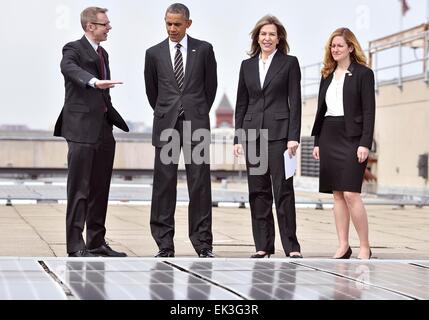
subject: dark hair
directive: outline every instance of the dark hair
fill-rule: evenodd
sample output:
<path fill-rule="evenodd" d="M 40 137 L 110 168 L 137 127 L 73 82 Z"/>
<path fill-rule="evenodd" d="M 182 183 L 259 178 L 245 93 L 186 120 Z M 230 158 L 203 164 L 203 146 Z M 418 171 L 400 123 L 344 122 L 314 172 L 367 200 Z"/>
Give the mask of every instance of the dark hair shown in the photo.
<path fill-rule="evenodd" d="M 189 20 L 190 16 L 190 12 L 188 8 L 183 4 L 179 3 L 173 3 L 175 4 L 171 4 L 167 9 L 165 15 L 169 14 L 167 13 L 181 14 L 187 19 L 185 20 Z"/>
<path fill-rule="evenodd" d="M 287 33 L 284 26 L 282 24 L 275 16 L 270 15 L 266 15 L 258 21 L 253 29 L 250 34 L 252 39 L 251 49 L 248 54 L 253 57 L 257 55 L 262 51 L 258 42 L 259 34 L 262 27 L 266 25 L 271 24 L 275 25 L 277 29 L 277 34 L 279 39 L 279 43 L 277 49 L 285 54 L 289 53 L 289 46 L 287 40 Z"/>

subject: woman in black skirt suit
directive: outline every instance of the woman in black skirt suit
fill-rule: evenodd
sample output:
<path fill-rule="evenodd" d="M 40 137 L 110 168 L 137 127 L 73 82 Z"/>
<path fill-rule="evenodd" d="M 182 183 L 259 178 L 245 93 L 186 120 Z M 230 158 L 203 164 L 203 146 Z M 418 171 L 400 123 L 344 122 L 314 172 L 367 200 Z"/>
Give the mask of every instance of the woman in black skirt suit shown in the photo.
<path fill-rule="evenodd" d="M 324 64 L 318 99 L 318 108 L 312 132 L 315 137 L 314 158 L 320 161 L 319 191 L 323 193 L 333 193 L 334 203 L 334 213 L 339 245 L 333 258 L 348 259 L 353 254 L 349 242 L 349 226 L 351 217 L 360 241 L 359 259 L 368 259 L 372 256 L 368 236 L 368 221 L 366 211 L 360 195 L 369 152 L 372 144 L 375 118 L 375 102 L 374 75 L 372 71 L 367 65 L 364 53 L 354 34 L 348 28 L 339 28 L 330 36 L 325 49 Z"/>

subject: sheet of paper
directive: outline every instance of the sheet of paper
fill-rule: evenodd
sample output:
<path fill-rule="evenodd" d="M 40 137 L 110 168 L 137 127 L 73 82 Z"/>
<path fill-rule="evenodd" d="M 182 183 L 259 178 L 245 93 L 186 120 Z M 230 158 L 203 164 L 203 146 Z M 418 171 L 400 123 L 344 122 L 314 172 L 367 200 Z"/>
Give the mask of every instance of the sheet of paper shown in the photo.
<path fill-rule="evenodd" d="M 293 176 L 295 174 L 297 166 L 297 159 L 296 155 L 291 158 L 290 157 L 288 153 L 288 151 L 287 149 L 284 153 L 284 158 L 285 176 L 286 180 Z"/>

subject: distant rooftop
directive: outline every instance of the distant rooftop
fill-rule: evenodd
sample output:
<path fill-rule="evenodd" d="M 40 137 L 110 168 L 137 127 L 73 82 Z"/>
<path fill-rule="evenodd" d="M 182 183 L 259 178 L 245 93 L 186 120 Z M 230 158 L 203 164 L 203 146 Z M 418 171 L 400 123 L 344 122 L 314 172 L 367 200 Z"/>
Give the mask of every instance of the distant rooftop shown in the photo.
<path fill-rule="evenodd" d="M 53 136 L 53 131 L 49 130 L 32 130 L 27 128 L 26 130 L 16 130 L 18 131 L 0 129 L 0 140 L 30 140 L 37 141 L 44 140 L 42 141 L 53 140 L 65 140 L 62 138 Z M 121 132 L 116 132 L 114 129 L 114 135 L 116 140 L 121 141 L 139 140 L 144 141 L 151 141 L 152 136 L 151 132 L 127 132 L 129 133 Z"/>
<path fill-rule="evenodd" d="M 28 131 L 29 129 L 30 128 L 26 125 L 20 124 L 2 124 L 4 125 L 0 125 L 0 131 Z"/>
<path fill-rule="evenodd" d="M 216 110 L 216 114 L 223 113 L 233 114 L 233 109 L 229 100 L 226 94 L 224 94 L 218 107 Z"/>

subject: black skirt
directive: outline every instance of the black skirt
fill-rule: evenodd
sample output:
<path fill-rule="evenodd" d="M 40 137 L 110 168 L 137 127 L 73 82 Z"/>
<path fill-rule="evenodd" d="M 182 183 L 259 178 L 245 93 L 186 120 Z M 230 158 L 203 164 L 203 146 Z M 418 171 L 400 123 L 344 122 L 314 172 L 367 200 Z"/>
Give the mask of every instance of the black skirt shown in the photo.
<path fill-rule="evenodd" d="M 335 191 L 345 192 L 343 191 L 361 193 L 361 190 L 365 169 L 367 165 L 367 160 L 363 163 L 358 163 L 357 150 L 359 146 L 360 137 L 348 137 L 346 134 L 344 117 L 337 117 L 327 116 L 324 120 L 319 139 L 320 171 L 319 178 L 319 192 L 324 193 L 331 193 Z"/>

